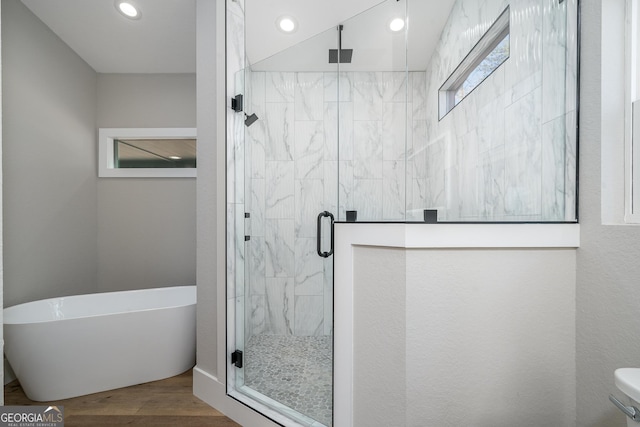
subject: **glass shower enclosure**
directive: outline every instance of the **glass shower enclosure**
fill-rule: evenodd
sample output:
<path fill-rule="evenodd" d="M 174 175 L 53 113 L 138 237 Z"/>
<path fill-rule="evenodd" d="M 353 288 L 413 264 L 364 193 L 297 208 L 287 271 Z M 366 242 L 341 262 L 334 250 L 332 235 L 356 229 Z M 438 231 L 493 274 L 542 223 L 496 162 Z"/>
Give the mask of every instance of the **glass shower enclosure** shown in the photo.
<path fill-rule="evenodd" d="M 424 222 L 435 214 L 439 222 L 576 222 L 577 0 L 492 0 L 481 3 L 468 0 L 365 0 L 347 4 L 334 14 L 323 13 L 324 1 L 305 2 L 306 13 L 317 16 L 314 29 L 268 39 L 263 28 L 275 29 L 268 9 L 282 10 L 283 0 L 227 0 L 227 228 L 228 394 L 283 425 L 332 426 L 333 414 L 333 221 Z M 443 116 L 439 111 L 444 82 L 468 82 L 473 71 L 460 72 L 462 65 L 483 62 L 467 58 L 501 16 L 500 48 L 510 47 L 505 59 Z M 496 51 L 489 42 L 484 50 Z"/>

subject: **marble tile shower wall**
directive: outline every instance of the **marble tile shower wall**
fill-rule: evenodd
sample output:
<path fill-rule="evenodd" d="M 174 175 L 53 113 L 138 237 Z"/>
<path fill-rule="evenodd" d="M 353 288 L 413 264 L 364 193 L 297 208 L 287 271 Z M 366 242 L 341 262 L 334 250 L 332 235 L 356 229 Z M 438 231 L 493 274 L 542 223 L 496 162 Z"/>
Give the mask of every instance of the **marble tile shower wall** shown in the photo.
<path fill-rule="evenodd" d="M 408 82 L 405 72 L 345 72 L 340 74 L 328 72 L 254 72 L 247 73 L 248 113 L 255 113 L 262 119 L 247 129 L 245 154 L 248 176 L 246 204 L 251 214 L 251 252 L 248 256 L 251 307 L 250 334 L 322 335 L 332 333 L 332 294 L 331 259 L 326 261 L 316 255 L 316 222 L 318 213 L 327 210 L 344 219 L 346 210 L 358 210 L 358 220 L 405 220 L 407 146 L 411 146 L 414 133 L 425 132 L 425 73 L 410 73 Z"/>
<path fill-rule="evenodd" d="M 575 131 L 576 115 L 576 0 L 560 2 L 556 0 L 485 0 L 479 8 L 476 0 L 460 0 L 455 4 L 427 71 L 427 137 L 414 144 L 413 158 L 416 168 L 413 205 L 439 209 L 439 219 L 470 221 L 575 221 L 576 179 Z M 486 30 L 507 6 L 510 6 L 510 58 L 446 116 L 438 122 L 437 99 L 438 89 Z"/>

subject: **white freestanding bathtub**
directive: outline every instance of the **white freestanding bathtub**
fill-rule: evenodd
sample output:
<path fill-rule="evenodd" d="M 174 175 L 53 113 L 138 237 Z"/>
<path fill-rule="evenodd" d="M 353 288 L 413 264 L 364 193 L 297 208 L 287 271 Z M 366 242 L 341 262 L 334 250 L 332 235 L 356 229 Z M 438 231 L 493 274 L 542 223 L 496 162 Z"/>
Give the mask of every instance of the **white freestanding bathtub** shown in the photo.
<path fill-rule="evenodd" d="M 18 305 L 4 309 L 4 326 L 5 354 L 27 396 L 33 401 L 53 401 L 163 379 L 183 373 L 194 366 L 196 330 L 195 322 L 196 286 L 179 286 L 175 287 L 82 295 L 47 299 Z"/>

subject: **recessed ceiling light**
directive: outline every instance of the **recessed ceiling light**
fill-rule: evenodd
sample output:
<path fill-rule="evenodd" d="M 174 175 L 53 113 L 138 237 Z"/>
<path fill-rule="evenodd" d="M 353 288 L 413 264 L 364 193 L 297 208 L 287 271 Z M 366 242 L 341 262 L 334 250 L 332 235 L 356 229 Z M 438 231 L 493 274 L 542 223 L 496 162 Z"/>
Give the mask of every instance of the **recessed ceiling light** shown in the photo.
<path fill-rule="evenodd" d="M 135 5 L 128 1 L 117 0 L 115 4 L 116 8 L 121 14 L 130 19 L 140 19 L 141 15 L 140 11 L 135 7 Z"/>
<path fill-rule="evenodd" d="M 282 16 L 277 19 L 276 24 L 277 28 L 282 31 L 286 33 L 290 33 L 294 32 L 297 28 L 297 22 L 294 17 L 288 16 Z"/>
<path fill-rule="evenodd" d="M 170 156 L 169 158 L 173 160 L 180 160 L 183 158 L 179 156 Z"/>
<path fill-rule="evenodd" d="M 395 18 L 390 21 L 389 25 L 389 29 L 392 31 L 396 32 L 400 31 L 404 28 L 405 24 L 405 21 L 401 18 Z"/>

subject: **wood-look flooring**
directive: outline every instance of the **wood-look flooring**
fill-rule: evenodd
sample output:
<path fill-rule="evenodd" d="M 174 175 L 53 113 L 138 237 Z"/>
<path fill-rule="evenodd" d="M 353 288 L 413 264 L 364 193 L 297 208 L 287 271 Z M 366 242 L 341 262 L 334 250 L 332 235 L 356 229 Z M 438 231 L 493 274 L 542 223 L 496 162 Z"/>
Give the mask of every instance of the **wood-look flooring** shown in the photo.
<path fill-rule="evenodd" d="M 239 427 L 239 425 L 193 395 L 192 388 L 192 370 L 168 379 L 54 402 L 35 402 L 28 399 L 17 381 L 13 381 L 4 387 L 5 397 L 5 405 L 48 405 L 64 407 L 65 427 L 90 427 L 141 426 L 194 427 Z"/>

